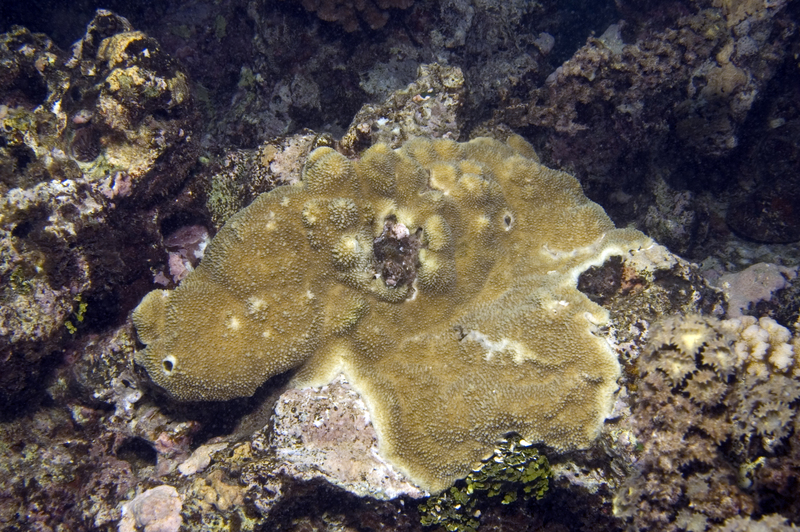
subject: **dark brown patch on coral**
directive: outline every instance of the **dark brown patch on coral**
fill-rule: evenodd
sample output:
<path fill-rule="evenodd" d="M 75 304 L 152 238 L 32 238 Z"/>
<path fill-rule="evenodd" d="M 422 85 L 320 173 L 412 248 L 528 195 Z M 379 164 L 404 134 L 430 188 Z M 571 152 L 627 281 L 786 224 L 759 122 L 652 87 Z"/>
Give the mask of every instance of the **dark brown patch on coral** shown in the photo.
<path fill-rule="evenodd" d="M 696 265 L 680 260 L 668 268 L 658 269 L 650 276 L 638 271 L 624 260 L 617 270 L 619 274 L 619 284 L 608 283 L 605 290 L 602 289 L 602 276 L 592 284 L 582 275 L 579 279 L 579 289 L 594 301 L 608 309 L 617 330 L 617 340 L 622 343 L 630 341 L 637 341 L 637 335 L 648 328 L 647 324 L 655 321 L 662 316 L 672 314 L 698 313 L 705 315 L 720 315 L 728 308 L 721 291 L 709 285 L 699 272 Z M 598 268 L 601 272 L 608 267 L 613 258 Z M 610 276 L 611 272 L 606 272 L 605 276 Z"/>
<path fill-rule="evenodd" d="M 387 287 L 397 288 L 406 285 L 411 285 L 415 279 L 418 265 L 418 256 L 421 245 L 421 228 L 414 233 L 409 233 L 406 227 L 397 223 L 396 219 L 390 218 L 386 220 L 382 234 L 373 240 L 373 256 L 375 272 L 379 272 Z"/>
<path fill-rule="evenodd" d="M 589 299 L 598 304 L 602 305 L 619 292 L 622 285 L 623 266 L 621 257 L 615 256 L 606 261 L 603 265 L 591 267 L 581 274 L 578 280 L 578 290 L 586 294 Z"/>

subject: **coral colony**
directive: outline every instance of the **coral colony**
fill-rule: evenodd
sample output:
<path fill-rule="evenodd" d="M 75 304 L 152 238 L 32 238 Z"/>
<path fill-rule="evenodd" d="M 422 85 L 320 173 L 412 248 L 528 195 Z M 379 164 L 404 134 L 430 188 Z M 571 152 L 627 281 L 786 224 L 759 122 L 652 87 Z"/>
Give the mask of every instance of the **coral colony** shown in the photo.
<path fill-rule="evenodd" d="M 425 489 L 440 491 L 464 474 L 509 431 L 561 450 L 590 446 L 609 411 L 620 368 L 614 352 L 592 332 L 607 322 L 607 312 L 576 289 L 577 277 L 588 267 L 652 242 L 638 231 L 616 229 L 600 207 L 586 199 L 575 178 L 540 165 L 530 145 L 515 135 L 505 143 L 480 137 L 462 145 L 453 141 L 416 139 L 393 151 L 384 145 L 372 146 L 355 164 L 330 148 L 318 148 L 309 157 L 300 184 L 274 189 L 228 221 L 209 246 L 199 267 L 175 290 L 150 292 L 133 314 L 138 334 L 147 347 L 139 357 L 153 380 L 180 400 L 218 400 L 251 395 L 266 379 L 298 366 L 296 386 L 325 384 L 342 372 L 366 401 L 380 439 L 381 453 Z"/>

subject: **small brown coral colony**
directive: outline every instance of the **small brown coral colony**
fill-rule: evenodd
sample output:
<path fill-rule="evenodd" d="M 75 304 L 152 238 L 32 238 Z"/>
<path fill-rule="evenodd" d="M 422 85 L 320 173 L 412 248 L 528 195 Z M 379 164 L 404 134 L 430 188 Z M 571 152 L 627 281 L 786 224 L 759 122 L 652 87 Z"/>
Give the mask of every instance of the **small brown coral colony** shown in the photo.
<path fill-rule="evenodd" d="M 599 206 L 585 198 L 575 177 L 540 166 L 530 145 L 516 135 L 504 143 L 482 137 L 466 143 L 414 139 L 395 151 L 381 144 L 368 149 L 356 163 L 327 147 L 310 154 L 301 183 L 272 190 L 229 220 L 210 245 L 201 264 L 175 291 L 153 291 L 138 306 L 133 317 L 146 350 L 138 356 L 154 381 L 180 400 L 221 400 L 250 395 L 267 378 L 297 367 L 297 385 L 326 384 L 342 372 L 365 399 L 378 432 L 381 454 L 410 475 L 421 486 L 437 492 L 464 475 L 509 431 L 560 450 L 589 446 L 610 409 L 620 369 L 614 351 L 593 331 L 608 320 L 608 313 L 576 289 L 577 276 L 589 267 L 652 241 L 637 231 L 617 229 Z"/>
<path fill-rule="evenodd" d="M 413 5 L 415 0 L 298 0 L 307 11 L 316 13 L 319 18 L 328 22 L 335 22 L 341 25 L 344 30 L 348 32 L 356 31 L 359 27 L 359 18 L 363 20 L 371 29 L 379 29 L 385 25 L 389 17 L 387 10 L 391 8 L 406 9 Z"/>
<path fill-rule="evenodd" d="M 789 467 L 775 464 L 788 460 L 786 442 L 798 429 L 797 409 L 800 402 L 800 368 L 796 356 L 800 338 L 770 318 L 743 317 L 722 321 L 706 316 L 668 317 L 652 330 L 650 343 L 637 362 L 642 374 L 633 415 L 637 429 L 634 434 L 642 449 L 635 466 L 635 473 L 621 489 L 614 501 L 616 515 L 630 519 L 636 529 L 705 531 L 710 523 L 719 524 L 732 515 L 750 515 L 758 508 L 757 491 L 749 489 L 756 483 L 763 482 L 756 470 Z"/>
<path fill-rule="evenodd" d="M 749 316 L 723 321 L 697 316 L 690 316 L 683 318 L 671 318 L 664 321 L 655 329 L 650 348 L 645 352 L 642 366 L 652 377 L 648 380 L 665 378 L 674 391 L 682 391 L 685 396 L 704 411 L 725 404 L 730 417 L 704 415 L 698 426 L 719 443 L 730 437 L 746 447 L 750 446 L 751 439 L 757 436 L 765 449 L 770 449 L 789 434 L 795 411 L 790 405 L 800 398 L 800 367 L 796 366 L 791 332 L 770 318 L 757 319 Z M 724 434 L 718 431 L 724 426 Z"/>

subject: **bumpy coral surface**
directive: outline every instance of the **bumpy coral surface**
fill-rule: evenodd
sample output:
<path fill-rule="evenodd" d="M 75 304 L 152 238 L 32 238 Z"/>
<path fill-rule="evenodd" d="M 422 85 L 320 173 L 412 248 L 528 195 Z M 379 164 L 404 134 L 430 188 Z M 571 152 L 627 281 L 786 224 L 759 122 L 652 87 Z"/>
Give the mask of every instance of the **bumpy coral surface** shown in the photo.
<path fill-rule="evenodd" d="M 727 320 L 691 315 L 666 318 L 651 330 L 651 341 L 637 362 L 641 374 L 633 414 L 638 426 L 634 432 L 640 451 L 633 472 L 615 498 L 615 513 L 630 520 L 636 529 L 701 531 L 732 517 L 756 515 L 765 508 L 786 510 L 796 506 L 796 494 L 779 479 L 795 467 L 791 434 L 797 431 L 796 413 L 800 394 L 800 373 L 796 359 L 797 337 L 771 319 L 748 316 Z"/>
<path fill-rule="evenodd" d="M 464 475 L 509 431 L 560 450 L 589 446 L 609 411 L 620 368 L 614 352 L 593 330 L 608 321 L 608 313 L 575 289 L 578 275 L 593 264 L 651 242 L 638 231 L 616 229 L 601 208 L 586 198 L 574 177 L 540 166 L 530 145 L 515 135 L 505 144 L 481 137 L 468 143 L 415 139 L 396 151 L 377 144 L 354 162 L 327 147 L 311 153 L 300 184 L 280 188 L 262 196 L 231 219 L 210 244 L 202 264 L 174 291 L 151 291 L 133 314 L 140 338 L 148 347 L 139 356 L 153 380 L 179 400 L 221 400 L 250 395 L 269 377 L 302 366 L 295 379 L 296 384 L 324 384 L 343 372 L 365 399 L 378 432 L 382 454 L 427 489 L 439 491 Z"/>

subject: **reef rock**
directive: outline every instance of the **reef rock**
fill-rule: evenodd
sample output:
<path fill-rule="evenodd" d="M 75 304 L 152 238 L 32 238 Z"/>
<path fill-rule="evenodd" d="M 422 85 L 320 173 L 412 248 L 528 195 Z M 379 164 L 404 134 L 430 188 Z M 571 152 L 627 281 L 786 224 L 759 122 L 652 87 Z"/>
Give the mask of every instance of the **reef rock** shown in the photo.
<path fill-rule="evenodd" d="M 593 37 L 568 60 L 553 71 L 544 85 L 533 89 L 528 99 L 510 99 L 503 120 L 513 127 L 536 126 L 547 130 L 546 157 L 574 170 L 580 178 L 603 176 L 605 180 L 617 183 L 626 178 L 642 153 L 672 153 L 672 144 L 679 143 L 681 156 L 716 159 L 728 155 L 740 142 L 746 130 L 744 126 L 758 96 L 767 90 L 767 84 L 779 70 L 788 49 L 784 28 L 794 23 L 788 21 L 787 2 L 728 1 L 711 3 L 686 2 L 681 9 L 654 4 L 621 0 L 617 3 L 626 15 L 626 24 L 613 24 L 598 38 Z M 709 176 L 699 173 L 697 179 L 706 180 Z"/>
<path fill-rule="evenodd" d="M 73 333 L 91 315 L 104 319 L 101 302 L 119 301 L 123 296 L 113 292 L 122 284 L 128 291 L 142 265 L 142 233 L 137 213 L 127 210 L 134 202 L 169 192 L 184 178 L 198 151 L 192 134 L 198 124 L 186 75 L 154 40 L 135 30 L 126 19 L 100 9 L 70 54 L 60 51 L 47 37 L 17 26 L 0 37 L 0 174 L 0 277 L 3 283 L 0 313 L 0 404 L 23 400 L 40 373 L 41 360 L 57 349 L 67 331 Z"/>
<path fill-rule="evenodd" d="M 162 485 L 144 492 L 132 501 L 123 505 L 122 514 L 123 516 L 118 527 L 118 532 L 133 532 L 138 529 L 147 532 L 176 532 L 180 529 L 182 522 L 180 513 L 182 505 L 181 498 L 176 489 L 168 485 Z"/>
<path fill-rule="evenodd" d="M 416 80 L 404 89 L 396 91 L 380 105 L 365 104 L 354 117 L 350 126 L 338 145 L 341 152 L 350 155 L 354 155 L 375 144 L 382 143 L 396 149 L 411 138 L 420 137 L 455 139 L 462 135 L 464 118 L 461 111 L 465 101 L 465 82 L 463 72 L 459 67 L 447 66 L 432 63 L 422 65 L 418 68 Z"/>
<path fill-rule="evenodd" d="M 769 263 L 757 263 L 739 272 L 722 275 L 719 279 L 718 284 L 726 294 L 729 304 L 728 316 L 736 318 L 755 311 L 755 306 L 761 302 L 769 302 L 775 297 L 776 293 L 790 285 L 791 281 L 797 277 L 797 269 Z"/>
<path fill-rule="evenodd" d="M 253 440 L 256 447 L 263 449 L 274 448 L 276 468 L 269 476 L 307 480 L 321 478 L 358 496 L 384 500 L 389 500 L 404 496 L 420 499 L 424 494 L 379 456 L 377 435 L 364 402 L 341 376 L 328 385 L 318 388 L 289 389 L 278 399 L 271 425 L 256 434 Z"/>
<path fill-rule="evenodd" d="M 363 20 L 369 28 L 375 30 L 383 27 L 389 19 L 388 9 L 407 9 L 413 5 L 414 0 L 376 0 L 375 2 L 368 0 L 360 2 L 351 2 L 340 0 L 300 0 L 299 2 L 307 11 L 316 13 L 319 18 L 324 21 L 338 23 L 346 32 L 352 32 L 358 30 L 360 26 L 359 20 Z"/>
<path fill-rule="evenodd" d="M 299 385 L 325 384 L 342 372 L 365 400 L 378 433 L 382 455 L 427 490 L 439 491 L 469 471 L 503 435 L 511 431 L 561 450 L 586 447 L 593 441 L 610 409 L 620 368 L 614 351 L 593 331 L 608 321 L 608 313 L 576 289 L 577 275 L 607 258 L 652 243 L 638 231 L 616 229 L 600 207 L 587 199 L 573 176 L 540 166 L 530 145 L 515 135 L 505 144 L 483 137 L 464 144 L 416 139 L 395 151 L 377 144 L 354 163 L 328 147 L 314 150 L 306 164 L 302 183 L 275 189 L 230 219 L 209 246 L 202 264 L 174 291 L 152 291 L 133 313 L 140 339 L 148 346 L 138 357 L 154 381 L 180 400 L 222 400 L 251 395 L 267 378 L 301 366 L 294 382 Z"/>

